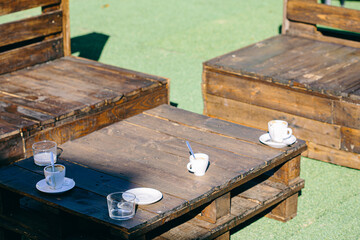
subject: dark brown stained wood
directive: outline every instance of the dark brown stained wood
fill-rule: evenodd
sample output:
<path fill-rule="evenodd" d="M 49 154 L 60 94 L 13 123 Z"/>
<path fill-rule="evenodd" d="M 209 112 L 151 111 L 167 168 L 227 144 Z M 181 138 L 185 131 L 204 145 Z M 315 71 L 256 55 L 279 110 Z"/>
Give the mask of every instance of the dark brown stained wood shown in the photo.
<path fill-rule="evenodd" d="M 0 54 L 0 74 L 6 73 L 14 71 L 37 64 L 52 60 L 59 58 L 63 56 L 63 47 L 61 38 L 57 38 L 55 39 L 47 40 L 20 48 L 1 53 Z"/>
<path fill-rule="evenodd" d="M 63 109 L 56 105 L 52 105 L 45 102 L 35 101 L 38 99 L 34 99 L 34 101 L 29 101 L 29 99 L 26 99 L 12 95 L 13 94 L 6 93 L 2 92 L 4 93 L 0 93 L 0 97 L 1 101 L 10 106 L 19 106 L 30 109 L 36 109 L 40 112 L 45 113 L 49 115 L 56 116 L 61 111 L 63 111 Z M 0 85 L 4 84 L 0 77 Z"/>
<path fill-rule="evenodd" d="M 0 38 L 0 46 L 3 46 L 28 40 L 33 39 L 39 37 L 43 37 L 55 33 L 62 31 L 62 11 L 57 11 L 55 12 L 48 13 L 36 17 L 32 17 L 27 19 L 5 24 L 0 25 L 0 32 L 2 32 L 2 38 Z"/>
<path fill-rule="evenodd" d="M 207 109 L 205 114 L 212 117 L 216 117 L 252 127 L 262 129 L 266 131 L 268 129 L 267 122 L 273 119 L 282 119 L 288 122 L 294 133 L 293 134 L 298 138 L 314 142 L 318 142 L 325 146 L 331 147 L 340 150 L 341 140 L 340 126 L 325 123 L 274 110 L 267 108 L 261 107 L 224 98 L 215 96 L 209 94 L 207 97 Z"/>
<path fill-rule="evenodd" d="M 79 187 L 76 187 L 65 194 L 57 195 L 50 195 L 41 193 L 34 187 L 38 181 L 39 181 L 43 178 L 43 174 L 36 174 L 32 172 L 15 166 L 10 167 L 5 167 L 0 169 L 0 179 L 2 183 L 6 182 L 5 188 L 19 189 L 17 193 L 27 195 L 31 195 L 31 197 L 41 202 L 45 202 L 49 203 L 51 201 L 53 205 L 57 205 L 64 210 L 79 216 L 86 215 L 90 217 L 95 221 L 100 222 L 104 222 L 108 225 L 109 224 L 118 229 L 125 229 L 123 228 L 131 229 L 153 217 L 156 215 L 138 208 L 136 213 L 136 217 L 127 221 L 117 221 L 109 218 L 107 209 L 106 196 L 102 196 L 83 189 Z M 18 178 L 14 173 L 20 173 L 23 178 Z"/>
<path fill-rule="evenodd" d="M 323 121 L 323 122 L 332 123 L 332 107 L 333 101 L 327 98 L 314 95 L 310 95 L 279 86 L 275 86 L 265 82 L 232 75 L 226 73 L 214 72 L 209 69 L 204 71 L 204 76 L 206 80 L 203 87 L 206 91 L 205 94 L 209 94 L 226 98 L 263 107 L 272 108 L 272 109 L 297 115 L 304 116 L 311 119 Z"/>
<path fill-rule="evenodd" d="M 360 60 L 360 50 L 357 48 L 348 47 L 338 44 L 315 41 L 303 38 L 285 35 L 280 35 L 227 54 L 219 58 L 215 58 L 204 63 L 204 68 L 213 68 L 233 74 L 249 77 L 263 81 L 274 83 L 290 87 L 290 88 L 306 90 L 311 94 L 312 92 L 336 97 L 344 97 L 343 94 L 349 89 L 358 85 L 359 81 L 358 67 Z M 346 71 L 341 68 L 349 68 L 348 76 L 341 85 L 327 83 L 335 76 L 346 76 Z"/>
<path fill-rule="evenodd" d="M 252 217 L 257 213 L 274 205 L 280 201 L 275 199 L 281 195 L 280 200 L 294 193 L 294 189 L 301 189 L 304 185 L 303 179 L 292 185 L 293 190 L 289 187 L 284 186 L 279 189 L 279 185 L 273 184 L 270 180 L 256 185 L 252 182 L 248 184 L 249 186 L 254 185 L 244 192 L 239 192 L 231 198 L 231 214 L 219 219 L 217 223 L 214 224 L 203 221 L 197 218 L 193 218 L 188 221 L 169 230 L 154 239 L 158 240 L 169 239 L 207 239 L 219 236 L 241 223 L 244 222 Z"/>
<path fill-rule="evenodd" d="M 102 127 L 137 114 L 160 104 L 166 104 L 168 97 L 168 90 L 164 87 L 162 87 L 157 89 L 143 92 L 143 94 L 137 98 L 124 102 L 120 102 L 115 106 L 110 105 L 103 109 L 95 109 L 94 113 L 85 112 L 81 113 L 73 111 L 63 115 L 60 117 L 59 121 L 55 122 L 55 126 L 46 126 L 45 130 L 37 129 L 36 131 L 24 132 L 24 139 L 26 146 L 26 157 L 32 156 L 31 146 L 34 142 L 49 139 L 55 141 L 59 144 L 65 143 L 66 141 L 75 139 L 86 135 Z"/>
<path fill-rule="evenodd" d="M 199 219 L 212 223 L 216 223 L 218 219 L 227 215 L 230 214 L 231 204 L 231 197 L 230 192 L 221 196 L 214 200 L 207 206 L 202 210 L 200 214 L 196 216 Z"/>
<path fill-rule="evenodd" d="M 157 127 L 156 130 L 163 133 L 183 139 L 186 139 L 193 142 L 197 142 L 205 145 L 222 149 L 226 149 L 234 153 L 256 158 L 261 151 L 262 154 L 262 158 L 267 159 L 271 156 L 281 154 L 281 151 L 265 147 L 258 143 L 254 144 L 243 140 L 235 140 L 226 136 L 215 134 L 191 127 L 173 122 L 163 119 L 157 119 L 153 117 L 144 114 L 135 116 L 130 119 L 124 120 L 127 122 L 151 129 L 155 123 Z"/>
<path fill-rule="evenodd" d="M 292 0 L 287 2 L 287 11 L 286 9 L 288 19 L 296 21 L 323 25 L 349 31 L 360 32 L 360 11 L 352 9 L 330 6 L 323 4 Z"/>
<path fill-rule="evenodd" d="M 360 163 L 360 154 L 349 152 L 339 150 L 332 148 L 326 147 L 312 142 L 308 142 L 307 144 L 308 146 L 307 157 L 314 159 L 316 159 L 327 162 L 347 167 L 359 169 Z"/>
<path fill-rule="evenodd" d="M 200 191 L 210 191 L 219 185 L 226 179 L 237 176 L 234 172 L 230 172 L 214 166 L 210 166 L 205 177 L 200 178 L 195 176 L 187 171 L 186 166 L 189 160 L 180 156 L 174 156 L 167 153 L 149 149 L 144 146 L 138 146 L 128 141 L 112 137 L 105 138 L 101 135 L 99 136 L 97 131 L 91 135 L 91 138 L 84 139 L 85 142 L 81 144 L 81 138 L 76 142 L 69 142 L 62 145 L 64 151 L 62 155 L 64 159 L 70 159 L 81 164 L 85 164 L 91 168 L 100 169 L 108 174 L 115 174 L 120 177 L 124 178 L 137 184 L 158 189 L 173 195 L 181 197 L 189 201 L 193 198 L 201 197 Z M 93 146 L 90 150 L 88 145 L 99 141 L 101 139 L 102 143 L 99 147 Z M 197 188 L 199 192 L 189 191 Z M 99 164 L 98 158 L 103 158 Z M 116 173 L 113 173 L 113 169 L 117 169 Z M 174 183 L 170 186 L 168 182 Z M 131 164 L 131 168 L 126 167 Z M 114 159 L 114 153 L 117 159 Z M 149 156 L 150 151 L 153 153 Z"/>
<path fill-rule="evenodd" d="M 219 57 L 206 61 L 204 65 L 221 70 L 252 76 L 258 76 L 259 74 L 254 75 L 252 70 L 254 66 L 270 60 L 272 57 L 286 53 L 286 52 L 294 49 L 299 48 L 305 45 L 311 44 L 311 41 L 306 39 L 286 37 L 280 37 L 276 36 L 262 41 L 258 43 L 250 45 L 244 48 L 231 52 Z M 242 67 L 240 71 L 239 65 Z"/>
<path fill-rule="evenodd" d="M 360 129 L 355 129 L 344 127 L 342 127 L 341 130 L 342 138 L 342 142 L 341 149 L 346 151 L 360 154 Z"/>
<path fill-rule="evenodd" d="M 161 105 L 157 107 L 143 113 L 146 115 L 152 116 L 156 118 L 164 118 L 176 123 L 179 123 L 186 126 L 190 126 L 205 130 L 205 131 L 229 136 L 235 138 L 257 143 L 258 141 L 258 137 L 265 132 L 257 129 L 251 128 L 244 126 L 221 120 L 208 117 L 204 115 L 201 115 L 176 108 L 170 108 L 166 105 Z"/>
<path fill-rule="evenodd" d="M 3 128 L 3 126 L 0 122 L 1 135 L 0 140 L 0 166 L 2 166 L 7 165 L 16 160 L 24 158 L 23 140 L 19 130 L 12 129 L 12 131 L 10 132 L 5 132 Z M 10 128 L 6 128 L 7 131 L 11 130 Z"/>
<path fill-rule="evenodd" d="M 334 104 L 334 124 L 336 124 L 347 127 L 360 130 L 360 103 L 355 103 L 343 101 L 339 100 L 341 101 L 335 101 Z"/>
<path fill-rule="evenodd" d="M 37 7 L 60 3 L 62 1 L 58 0 L 33 0 L 29 1 L 27 0 L 9 1 L 5 0 L 1 0 L 0 3 L 0 16 L 6 14 L 19 11 Z"/>
<path fill-rule="evenodd" d="M 57 161 L 65 166 L 67 171 L 66 176 L 75 180 L 76 182 L 76 186 L 103 196 L 105 196 L 113 192 L 124 191 L 134 188 L 142 187 L 143 186 L 125 180 L 90 169 L 62 159 Z M 186 206 L 187 202 L 183 199 L 177 197 L 163 192 L 163 198 L 157 204 L 145 205 L 138 206 L 139 209 L 157 214 L 167 212 L 180 205 Z M 14 164 L 31 171 L 43 174 L 43 170 L 34 165 L 32 157 Z"/>
<path fill-rule="evenodd" d="M 306 149 L 305 143 L 300 140 L 292 146 L 282 149 L 273 149 L 259 144 L 254 136 L 246 137 L 246 135 L 258 135 L 261 131 L 226 123 L 219 120 L 207 121 L 208 118 L 171 107 L 167 105 L 155 110 L 150 110 L 96 131 L 81 138 L 59 145 L 63 150 L 58 162 L 65 164 L 67 168 L 67 176 L 74 179 L 76 183 L 75 189 L 59 195 L 42 194 L 33 187 L 43 177 L 43 168 L 34 165 L 32 157 L 0 169 L 0 186 L 3 190 L 11 191 L 20 196 L 26 196 L 47 206 L 48 211 L 68 215 L 67 219 L 72 221 L 76 218 L 107 229 L 104 237 L 114 237 L 133 239 L 142 239 L 151 238 L 168 231 L 168 227 L 181 224 L 198 226 L 204 238 L 222 238 L 228 236 L 228 231 L 244 221 L 287 198 L 300 190 L 304 185 L 304 181 L 298 178 L 289 182 L 290 186 L 277 182 L 272 182 L 264 175 L 268 172 L 271 176 L 271 170 L 277 168 L 298 171 L 298 164 L 289 166 L 286 162 L 300 159 L 299 154 Z M 134 219 L 122 222 L 111 220 L 108 216 L 105 196 L 111 192 L 124 190 L 136 187 L 151 187 L 163 192 L 163 199 L 151 205 L 138 206 Z M 184 134 L 196 139 L 193 146 L 203 150 L 213 148 L 209 168 L 204 176 L 198 177 L 187 171 L 186 166 L 189 161 L 189 154 L 184 141 L 188 139 Z M 240 145 L 255 146 L 260 149 L 256 157 L 246 157 L 240 151 L 248 151 Z M 213 220 L 214 224 L 192 218 L 202 211 Z M 239 208 L 233 204 L 233 199 L 229 207 L 229 197 L 245 199 L 246 204 Z M 288 171 L 281 171 L 278 175 L 281 180 L 294 177 Z M 231 170 L 233 162 L 239 161 L 239 167 Z M 216 207 L 204 209 L 214 200 Z M 44 132 L 44 136 L 51 137 L 51 132 Z M 29 140 L 25 149 L 32 149 Z M 148 94 L 156 94 L 151 89 L 147 89 Z M 235 133 L 240 129 L 246 130 L 242 133 Z M 214 144 L 209 144 L 208 138 L 213 140 Z M 127 111 L 127 107 L 123 106 L 123 113 Z M 21 225 L 21 218 L 15 222 Z M 193 120 L 194 126 L 188 125 Z M 25 139 L 30 140 L 34 134 Z M 235 215 L 237 209 L 242 211 Z M 176 119 L 176 114 L 182 116 Z M 63 130 L 61 134 L 68 135 Z M 24 176 L 19 179 L 16 175 Z M 216 214 L 211 213 L 215 208 Z M 121 102 L 125 105 L 129 102 Z"/>

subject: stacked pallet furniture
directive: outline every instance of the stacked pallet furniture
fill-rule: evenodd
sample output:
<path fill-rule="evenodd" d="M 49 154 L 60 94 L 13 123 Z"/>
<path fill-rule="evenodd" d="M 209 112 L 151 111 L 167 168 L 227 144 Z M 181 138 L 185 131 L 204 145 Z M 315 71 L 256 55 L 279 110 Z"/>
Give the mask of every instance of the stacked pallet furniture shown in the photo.
<path fill-rule="evenodd" d="M 308 151 L 303 155 L 316 159 L 353 168 L 360 169 L 360 31 L 360 11 L 338 7 L 318 4 L 316 0 L 284 0 L 284 19 L 282 29 L 282 34 L 204 62 L 203 67 L 203 81 L 202 85 L 204 102 L 204 114 L 236 122 L 242 124 L 266 130 L 268 121 L 272 119 L 282 119 L 288 121 L 296 136 L 308 141 Z M 332 29 L 318 27 L 317 25 L 332 27 Z"/>
<path fill-rule="evenodd" d="M 5 23 L 0 26 L 0 166 L 31 156 L 31 145 L 36 141 L 46 139 L 55 141 L 59 144 L 85 135 L 102 127 L 136 114 L 164 103 L 168 103 L 168 80 L 164 78 L 141 73 L 103 64 L 82 58 L 70 56 L 69 7 L 69 0 L 33 0 L 31 1 L 0 1 L 0 16 L 32 8 L 41 8 L 39 15 L 24 19 Z"/>

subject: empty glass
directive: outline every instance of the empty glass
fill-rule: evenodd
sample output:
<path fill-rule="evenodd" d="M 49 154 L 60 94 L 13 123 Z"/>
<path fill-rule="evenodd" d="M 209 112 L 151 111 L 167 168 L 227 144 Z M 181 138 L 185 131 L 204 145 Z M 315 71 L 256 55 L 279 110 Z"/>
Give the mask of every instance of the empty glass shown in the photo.
<path fill-rule="evenodd" d="M 126 192 L 116 192 L 108 195 L 107 198 L 108 209 L 110 218 L 117 220 L 126 220 L 132 218 L 135 214 L 135 201 L 136 197 L 134 194 Z"/>

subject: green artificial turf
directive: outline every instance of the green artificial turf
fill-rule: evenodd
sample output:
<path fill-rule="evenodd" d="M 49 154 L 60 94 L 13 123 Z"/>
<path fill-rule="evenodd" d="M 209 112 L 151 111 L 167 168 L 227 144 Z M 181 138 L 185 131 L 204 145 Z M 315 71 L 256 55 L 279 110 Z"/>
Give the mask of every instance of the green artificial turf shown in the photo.
<path fill-rule="evenodd" d="M 180 108 L 202 114 L 203 107 L 201 89 L 202 62 L 278 34 L 282 21 L 282 0 L 181 0 L 71 0 L 71 33 L 73 44 L 74 55 L 87 56 L 103 62 L 125 68 L 170 78 L 170 100 Z M 306 182 L 298 203 L 298 216 L 285 224 L 265 217 L 257 219 L 244 228 L 232 232 L 231 239 L 360 239 L 360 171 L 337 166 L 303 157 L 301 176 Z M 346 1 L 346 7 L 360 9 L 360 1 Z M 339 6 L 339 1 L 333 1 L 333 5 Z"/>
<path fill-rule="evenodd" d="M 70 0 L 70 12 L 72 47 L 73 55 L 85 57 L 125 68 L 170 78 L 170 100 L 180 108 L 195 112 L 202 113 L 203 106 L 201 92 L 201 84 L 202 62 L 278 34 L 282 19 L 282 0 L 276 0 L 120 0 Z M 280 222 L 263 217 L 255 220 L 245 227 L 232 232 L 231 239 L 332 239 L 341 240 L 360 239 L 360 171 L 305 158 L 302 158 L 301 176 L 306 182 L 298 202 L 298 216 L 286 223 Z M 0 18 L 0 24 L 10 17 L 29 16 L 38 10 L 31 10 Z M 360 1 L 347 0 L 344 6 L 360 10 Z M 339 6 L 339 1 L 333 1 L 333 5 Z"/>

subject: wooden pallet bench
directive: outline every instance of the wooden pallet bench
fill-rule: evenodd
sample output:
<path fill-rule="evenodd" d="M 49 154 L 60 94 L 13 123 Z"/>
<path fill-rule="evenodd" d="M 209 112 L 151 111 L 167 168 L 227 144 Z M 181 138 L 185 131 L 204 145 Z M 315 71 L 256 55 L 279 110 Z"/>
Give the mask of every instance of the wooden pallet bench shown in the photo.
<path fill-rule="evenodd" d="M 304 156 L 353 168 L 360 169 L 360 31 L 360 11 L 338 7 L 318 4 L 316 0 L 284 0 L 284 19 L 281 34 L 210 60 L 203 63 L 203 84 L 204 114 L 236 122 L 242 124 L 266 130 L 268 121 L 272 119 L 282 119 L 288 121 L 296 136 L 307 141 L 308 149 Z M 343 31 L 318 27 L 318 25 L 339 29 Z"/>
<path fill-rule="evenodd" d="M 68 0 L 35 0 L 27 1 L 0 2 L 0 16 L 37 7 L 42 7 L 40 15 L 5 23 L 0 26 L 0 166 L 31 156 L 31 147 L 34 142 L 45 139 L 54 140 L 59 144 L 85 135 L 97 129 L 164 103 L 168 103 L 168 79 L 107 65 L 94 61 L 82 58 L 70 56 L 69 5 Z"/>

